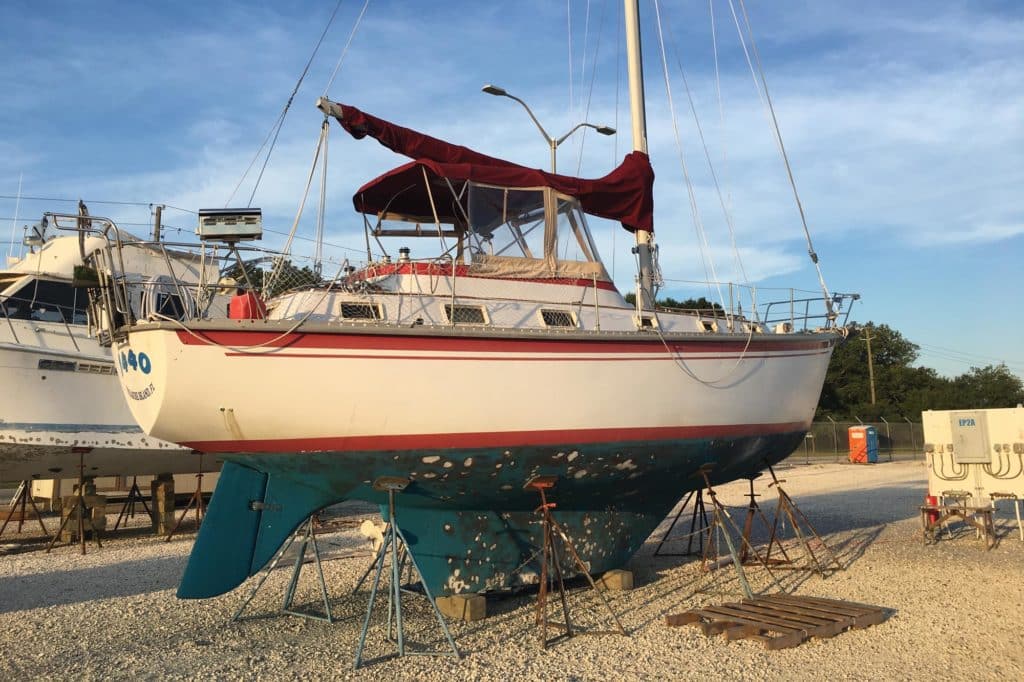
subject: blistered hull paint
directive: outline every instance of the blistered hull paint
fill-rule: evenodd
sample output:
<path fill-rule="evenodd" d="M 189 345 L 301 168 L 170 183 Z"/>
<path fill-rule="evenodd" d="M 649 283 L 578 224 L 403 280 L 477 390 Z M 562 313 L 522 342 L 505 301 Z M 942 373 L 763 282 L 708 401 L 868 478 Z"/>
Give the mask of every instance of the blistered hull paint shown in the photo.
<path fill-rule="evenodd" d="M 371 485 L 380 476 L 410 477 L 412 484 L 397 497 L 398 519 L 426 583 L 435 595 L 512 589 L 538 581 L 539 569 L 534 555 L 541 542 L 537 494 L 522 488 L 535 475 L 557 475 L 559 480 L 548 498 L 557 504 L 555 512 L 592 574 L 623 566 L 683 495 L 704 485 L 698 469 L 710 465 L 712 483 L 750 476 L 787 456 L 805 436 L 803 430 L 770 435 L 653 442 L 627 442 L 580 446 L 381 452 L 264 453 L 227 457 L 234 467 L 265 475 L 261 506 L 234 488 L 215 491 L 211 511 L 218 523 L 204 522 L 178 594 L 184 598 L 214 596 L 230 590 L 261 569 L 305 518 L 319 509 L 344 500 L 356 499 L 384 505 L 387 499 Z M 252 535 L 251 553 L 217 551 L 229 538 Z"/>

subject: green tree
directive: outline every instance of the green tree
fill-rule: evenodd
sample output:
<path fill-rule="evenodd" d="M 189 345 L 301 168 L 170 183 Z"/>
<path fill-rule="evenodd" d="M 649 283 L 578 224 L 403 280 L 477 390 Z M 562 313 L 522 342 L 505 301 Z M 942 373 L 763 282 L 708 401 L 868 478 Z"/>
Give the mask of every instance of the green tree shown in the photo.
<path fill-rule="evenodd" d="M 1020 379 L 1010 371 L 1005 364 L 987 366 L 982 368 L 972 367 L 970 371 L 955 378 L 953 382 L 955 399 L 957 403 L 953 408 L 994 408 L 1013 407 L 1024 402 L 1024 385 Z"/>
<path fill-rule="evenodd" d="M 655 301 L 658 307 L 680 310 L 707 312 L 725 312 L 720 304 L 712 302 L 703 297 L 697 298 L 690 298 L 680 301 L 671 297 L 666 297 Z M 631 304 L 635 304 L 636 298 L 634 293 L 627 293 L 624 297 L 627 302 Z"/>
<path fill-rule="evenodd" d="M 870 322 L 854 331 L 835 349 L 826 377 L 818 410 L 819 417 L 875 419 L 881 416 L 903 418 L 902 404 L 909 394 L 928 382 L 927 369 L 910 367 L 918 355 L 918 347 L 906 339 L 897 331 L 884 324 L 878 325 Z M 876 402 L 872 404 L 868 361 L 867 338 L 870 335 L 875 384 Z"/>
<path fill-rule="evenodd" d="M 823 419 L 827 416 L 839 420 L 848 420 L 854 417 L 873 421 L 883 417 L 890 420 L 919 419 L 922 411 L 930 409 L 938 410 L 1001 407 L 1011 407 L 1024 401 L 1024 385 L 1004 364 L 973 369 L 953 379 L 940 376 L 933 369 L 914 365 L 918 357 L 918 347 L 888 325 L 869 323 L 853 332 L 834 352 L 827 374 L 816 416 Z M 876 399 L 872 405 L 866 338 L 870 334 Z"/>

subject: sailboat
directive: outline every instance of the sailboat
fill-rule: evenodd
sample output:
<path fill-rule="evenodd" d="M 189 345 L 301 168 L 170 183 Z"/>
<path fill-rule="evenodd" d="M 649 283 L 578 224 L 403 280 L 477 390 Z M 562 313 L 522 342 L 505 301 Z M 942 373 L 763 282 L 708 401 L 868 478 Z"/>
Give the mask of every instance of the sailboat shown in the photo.
<path fill-rule="evenodd" d="M 307 517 L 326 506 L 350 499 L 387 502 L 377 482 L 391 476 L 410 482 L 398 498 L 399 522 L 424 581 L 434 595 L 503 590 L 539 580 L 537 494 L 523 487 L 538 476 L 551 477 L 558 516 L 591 573 L 623 566 L 682 495 L 702 485 L 701 470 L 717 483 L 751 475 L 785 457 L 802 441 L 812 418 L 833 348 L 843 335 L 828 295 L 821 313 L 770 319 L 749 317 L 732 310 L 667 311 L 653 304 L 653 172 L 647 155 L 638 39 L 629 48 L 635 149 L 605 177 L 587 180 L 524 167 L 428 136 L 323 97 L 317 106 L 356 139 L 370 137 L 409 160 L 361 186 L 353 195 L 354 210 L 366 217 L 367 240 L 397 240 L 402 248 L 320 284 L 278 294 L 253 319 L 161 318 L 108 320 L 120 380 L 134 416 L 146 433 L 225 458 L 222 474 L 177 595 L 200 599 L 227 592 L 261 569 Z M 637 302 L 627 303 L 603 265 L 586 220 L 594 216 L 617 221 L 635 236 L 639 267 Z M 118 297 L 117 263 L 131 244 L 111 244 L 95 258 L 109 301 Z M 224 255 L 241 236 L 222 234 L 207 241 Z M 440 241 L 443 252 L 423 257 L 407 245 Z M 636 34 L 636 1 L 625 1 L 629 25 Z"/>

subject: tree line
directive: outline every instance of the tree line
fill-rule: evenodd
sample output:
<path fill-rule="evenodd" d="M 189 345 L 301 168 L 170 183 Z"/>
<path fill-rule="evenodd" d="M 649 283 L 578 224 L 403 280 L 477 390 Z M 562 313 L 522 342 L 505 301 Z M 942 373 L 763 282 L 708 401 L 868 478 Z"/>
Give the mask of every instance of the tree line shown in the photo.
<path fill-rule="evenodd" d="M 856 328 L 835 350 L 829 367 L 816 415 L 820 419 L 830 417 L 838 421 L 848 421 L 856 417 L 866 421 L 875 421 L 879 419 L 919 421 L 923 410 L 974 409 L 1013 407 L 1024 402 L 1024 384 L 1004 363 L 972 368 L 967 372 L 952 378 L 939 375 L 934 369 L 915 365 L 919 355 L 919 347 L 902 336 L 900 332 L 886 325 L 869 322 Z M 873 372 L 875 401 L 871 403 L 871 376 Z M 870 337 L 871 371 L 868 360 L 868 337 Z"/>

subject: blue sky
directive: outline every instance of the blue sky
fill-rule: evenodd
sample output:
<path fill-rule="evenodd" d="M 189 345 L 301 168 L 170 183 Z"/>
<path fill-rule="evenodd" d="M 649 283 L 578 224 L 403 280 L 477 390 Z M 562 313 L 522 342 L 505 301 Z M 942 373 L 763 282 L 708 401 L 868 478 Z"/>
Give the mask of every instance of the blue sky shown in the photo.
<path fill-rule="evenodd" d="M 1000 360 L 1024 377 L 1024 317 L 1019 299 L 1024 240 L 1024 7 L 1020 2 L 746 0 L 749 15 L 809 225 L 829 288 L 862 293 L 854 318 L 888 323 L 923 348 L 920 362 L 950 376 Z M 50 201 L 22 200 L 14 224 L 19 178 L 24 196 L 91 199 L 91 209 L 144 232 L 151 202 L 191 209 L 224 205 L 287 99 L 336 2 L 62 2 L 7 0 L 0 4 L 0 242 L 44 211 L 72 207 Z M 615 138 L 576 134 L 559 149 L 559 170 L 602 176 L 631 148 L 617 0 L 430 3 L 372 0 L 328 95 L 390 120 L 531 166 L 547 167 L 547 147 L 516 103 L 480 93 L 483 83 L 496 83 L 526 100 L 555 137 L 583 119 L 619 128 Z M 668 296 L 709 295 L 683 281 L 706 279 L 680 159 L 685 158 L 718 279 L 741 281 L 721 203 L 729 207 L 743 268 L 763 302 L 779 287 L 817 288 L 792 194 L 736 35 L 727 0 L 713 0 L 722 101 L 719 113 L 708 1 L 661 3 L 662 26 L 682 157 L 668 104 L 653 3 L 642 0 L 650 150 L 656 171 L 656 229 Z M 272 230 L 288 231 L 299 201 L 322 118 L 315 109 L 365 0 L 345 0 L 293 106 L 255 199 Z M 349 198 L 358 185 L 403 160 L 368 141 L 355 142 L 335 126 L 331 141 L 326 241 L 355 249 L 330 251 L 357 259 L 364 240 Z M 623 291 L 633 287 L 628 234 L 595 223 L 600 251 Z M 724 198 L 716 195 L 679 72 L 682 64 Z M 190 232 L 195 216 L 169 209 L 164 221 Z M 232 203 L 245 205 L 253 184 L 247 182 Z M 307 212 L 301 231 L 312 235 L 312 212 Z"/>

